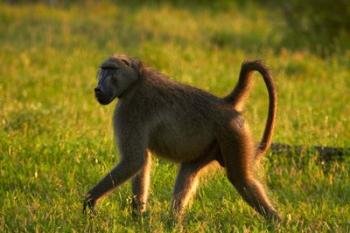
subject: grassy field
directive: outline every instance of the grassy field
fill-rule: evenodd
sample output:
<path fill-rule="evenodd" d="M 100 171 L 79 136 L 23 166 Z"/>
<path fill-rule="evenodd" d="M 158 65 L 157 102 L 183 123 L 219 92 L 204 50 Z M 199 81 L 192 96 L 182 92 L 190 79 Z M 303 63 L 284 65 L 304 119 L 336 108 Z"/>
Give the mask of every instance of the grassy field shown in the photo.
<path fill-rule="evenodd" d="M 322 57 L 305 49 L 293 49 L 286 41 L 286 27 L 280 14 L 251 4 L 234 4 L 225 8 L 175 4 L 135 4 L 132 0 L 130 4 L 96 3 L 53 7 L 45 5 L 8 5 L 0 2 L 0 232 L 178 232 L 179 228 L 169 223 L 169 205 L 177 166 L 162 160 L 155 160 L 152 175 L 152 185 L 149 204 L 151 209 L 144 218 L 133 218 L 130 211 L 130 184 L 125 184 L 99 203 L 96 217 L 91 219 L 82 215 L 82 200 L 85 193 L 118 162 L 118 153 L 113 144 L 111 118 L 114 103 L 104 108 L 96 102 L 93 95 L 96 69 L 101 61 L 113 52 L 125 53 L 142 59 L 145 63 L 162 71 L 175 80 L 202 88 L 220 96 L 227 94 L 236 83 L 241 61 L 248 59 L 262 58 L 270 68 L 278 89 L 279 107 L 274 141 L 292 144 L 323 145 L 342 147 L 350 147 L 350 49 Z M 341 161 L 321 162 L 315 153 L 299 155 L 268 154 L 263 164 L 262 178 L 269 188 L 269 193 L 283 217 L 283 222 L 277 226 L 267 223 L 242 201 L 221 170 L 203 178 L 194 202 L 188 212 L 182 229 L 187 232 L 350 232 L 350 160 L 348 155 Z M 257 81 L 248 102 L 245 114 L 257 139 L 260 138 L 266 115 L 267 95 L 261 79 L 257 76 Z"/>

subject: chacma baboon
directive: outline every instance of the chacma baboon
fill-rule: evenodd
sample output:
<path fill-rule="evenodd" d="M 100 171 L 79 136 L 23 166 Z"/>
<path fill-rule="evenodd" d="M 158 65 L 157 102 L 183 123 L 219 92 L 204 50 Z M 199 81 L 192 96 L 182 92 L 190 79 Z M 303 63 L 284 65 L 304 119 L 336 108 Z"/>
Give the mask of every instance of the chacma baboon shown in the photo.
<path fill-rule="evenodd" d="M 95 90 L 95 95 L 99 103 L 104 105 L 108 104 L 117 97 L 119 98 L 114 114 L 113 121 L 115 136 L 121 157 L 119 164 L 109 173 L 93 188 L 89 191 L 84 202 L 84 213 L 87 207 L 93 208 L 100 197 L 111 191 L 130 178 L 132 178 L 133 206 L 136 211 L 144 212 L 146 206 L 151 160 L 149 151 L 169 160 L 180 163 L 180 167 L 176 180 L 173 196 L 172 208 L 176 216 L 182 216 L 187 203 L 193 192 L 200 172 L 211 162 L 218 161 L 226 170 L 228 179 L 248 204 L 267 219 L 279 220 L 279 216 L 267 197 L 263 187 L 253 175 L 253 166 L 257 159 L 266 152 L 271 143 L 271 137 L 274 126 L 276 107 L 276 96 L 274 86 L 268 71 L 259 61 L 246 62 L 242 64 L 238 84 L 230 94 L 222 99 L 202 90 L 175 82 L 170 80 L 163 75 L 144 65 L 139 61 L 123 55 L 113 55 L 101 64 L 98 76 L 98 84 Z M 263 136 L 259 146 L 255 145 L 240 112 L 252 83 L 252 71 L 258 71 L 262 76 L 269 92 L 269 111 Z"/>

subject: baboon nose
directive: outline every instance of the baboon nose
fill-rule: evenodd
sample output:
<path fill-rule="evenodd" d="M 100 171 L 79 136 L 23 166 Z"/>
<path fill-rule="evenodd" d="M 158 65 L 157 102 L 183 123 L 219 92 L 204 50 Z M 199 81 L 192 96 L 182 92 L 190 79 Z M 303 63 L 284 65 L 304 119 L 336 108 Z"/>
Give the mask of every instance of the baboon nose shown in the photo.
<path fill-rule="evenodd" d="M 94 90 L 96 94 L 97 93 L 101 92 L 101 91 L 97 86 Z"/>

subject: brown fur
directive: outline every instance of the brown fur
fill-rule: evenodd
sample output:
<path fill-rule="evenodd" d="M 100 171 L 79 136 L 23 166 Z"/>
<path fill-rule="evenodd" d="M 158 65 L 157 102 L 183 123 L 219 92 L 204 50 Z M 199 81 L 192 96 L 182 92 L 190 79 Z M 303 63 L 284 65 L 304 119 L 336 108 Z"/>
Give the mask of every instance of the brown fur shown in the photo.
<path fill-rule="evenodd" d="M 266 152 L 269 148 L 271 144 L 272 140 L 272 134 L 274 127 L 275 123 L 275 119 L 277 107 L 277 99 L 276 95 L 275 88 L 268 70 L 264 67 L 260 61 L 253 62 L 247 62 L 243 63 L 241 69 L 239 77 L 238 83 L 234 89 L 229 95 L 224 98 L 227 102 L 231 103 L 237 111 L 242 111 L 244 106 L 245 101 L 253 84 L 252 75 L 253 71 L 258 71 L 262 76 L 267 88 L 269 96 L 269 100 L 268 117 L 266 121 L 266 126 L 264 131 L 263 136 L 259 144 L 257 153 L 256 154 L 256 159 L 260 159 Z"/>
<path fill-rule="evenodd" d="M 177 216 L 181 216 L 195 188 L 199 174 L 207 165 L 216 160 L 226 168 L 228 178 L 246 202 L 267 219 L 279 219 L 278 214 L 269 201 L 262 186 L 253 174 L 253 167 L 257 154 L 264 152 L 270 146 L 276 108 L 274 89 L 272 82 L 267 70 L 257 61 L 243 63 L 238 85 L 232 93 L 223 99 L 199 89 L 172 81 L 161 74 L 145 66 L 140 62 L 123 55 L 115 55 L 103 62 L 98 86 L 95 90 L 98 101 L 102 104 L 109 104 L 115 97 L 119 98 L 115 111 L 113 120 L 114 130 L 121 157 L 120 163 L 89 192 L 84 203 L 84 208 L 93 207 L 99 198 L 127 180 L 133 177 L 134 207 L 140 211 L 144 211 L 146 205 L 150 162 L 148 151 L 172 161 L 180 163 L 180 168 L 176 181 L 172 206 Z M 263 76 L 269 90 L 270 98 L 269 115 L 260 151 L 257 151 L 251 136 L 239 111 L 251 84 L 250 73 L 257 69 Z"/>

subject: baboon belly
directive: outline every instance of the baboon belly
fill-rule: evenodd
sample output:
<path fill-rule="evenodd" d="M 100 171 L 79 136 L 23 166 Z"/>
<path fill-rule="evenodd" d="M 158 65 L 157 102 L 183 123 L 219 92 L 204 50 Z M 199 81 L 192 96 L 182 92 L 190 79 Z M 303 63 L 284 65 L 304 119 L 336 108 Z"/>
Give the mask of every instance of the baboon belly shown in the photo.
<path fill-rule="evenodd" d="M 188 128 L 169 126 L 171 127 L 160 127 L 152 133 L 150 140 L 150 149 L 158 155 L 165 158 L 175 161 L 180 162 L 184 162 L 193 160 L 201 156 L 205 155 L 205 149 L 214 141 L 214 137 L 212 131 L 205 127 L 192 127 Z"/>

